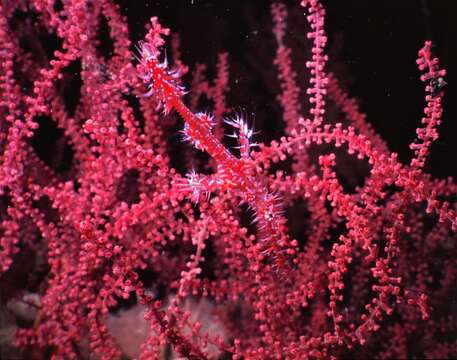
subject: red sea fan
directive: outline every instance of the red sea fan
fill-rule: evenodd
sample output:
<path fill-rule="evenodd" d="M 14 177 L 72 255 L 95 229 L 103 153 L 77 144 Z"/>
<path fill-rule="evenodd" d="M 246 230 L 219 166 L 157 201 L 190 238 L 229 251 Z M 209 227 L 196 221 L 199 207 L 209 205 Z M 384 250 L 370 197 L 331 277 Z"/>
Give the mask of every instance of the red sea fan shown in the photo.
<path fill-rule="evenodd" d="M 425 93 L 424 111 L 407 158 L 394 152 L 344 89 L 345 71 L 339 71 L 338 51 L 328 51 L 333 34 L 327 35 L 334 8 L 325 2 L 305 0 L 290 7 L 277 2 L 263 11 L 271 11 L 273 34 L 249 32 L 256 40 L 256 50 L 242 58 L 220 51 L 212 80 L 205 78 L 211 67 L 189 61 L 195 51 L 210 56 L 201 41 L 194 47 L 181 45 L 178 34 L 163 26 L 167 21 L 153 15 L 136 47 L 128 34 L 138 24 L 128 14 L 130 5 L 118 6 L 110 0 L 32 1 L 4 2 L 0 8 L 1 63 L 0 74 L 0 111 L 3 117 L 0 129 L 0 260 L 2 359 L 14 356 L 42 359 L 127 358 L 155 359 L 176 358 L 201 359 L 456 358 L 456 310 L 450 299 L 455 298 L 457 222 L 455 180 L 435 180 L 426 165 L 446 120 L 445 94 L 451 82 L 434 53 L 432 42 L 426 40 L 416 59 Z M 249 86 L 240 58 L 253 65 L 248 75 L 263 74 L 264 87 Z M 192 17 L 193 27 L 218 30 L 209 19 L 201 25 Z M 161 10 L 179 17 L 180 10 L 194 3 Z M 276 92 L 277 105 L 261 100 Z M 249 105 L 260 111 L 254 118 Z"/>

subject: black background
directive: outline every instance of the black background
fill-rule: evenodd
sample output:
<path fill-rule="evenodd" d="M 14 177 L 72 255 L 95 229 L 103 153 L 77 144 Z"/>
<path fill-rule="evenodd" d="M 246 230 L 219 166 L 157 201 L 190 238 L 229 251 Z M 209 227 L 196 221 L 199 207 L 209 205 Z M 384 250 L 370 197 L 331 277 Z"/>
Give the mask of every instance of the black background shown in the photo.
<path fill-rule="evenodd" d="M 448 70 L 443 122 L 440 128 L 440 139 L 434 143 L 426 169 L 436 177 L 457 176 L 456 116 L 457 26 L 455 19 L 456 2 L 452 0 L 389 0 L 377 1 L 355 0 L 350 1 L 328 0 L 323 3 L 327 11 L 326 28 L 329 38 L 328 48 L 330 55 L 329 70 L 335 71 L 351 95 L 357 98 L 361 107 L 376 130 L 387 142 L 391 150 L 398 153 L 402 162 L 409 162 L 411 155 L 407 145 L 414 139 L 416 128 L 420 123 L 425 103 L 423 85 L 420 81 L 416 63 L 417 53 L 426 39 L 432 39 L 435 45 L 434 52 L 440 59 L 441 66 Z M 209 79 L 213 75 L 218 51 L 229 51 L 231 64 L 229 106 L 245 110 L 262 130 L 263 136 L 260 140 L 267 142 L 281 134 L 280 126 L 274 118 L 280 118 L 280 109 L 274 98 L 279 90 L 275 69 L 272 64 L 276 44 L 271 31 L 270 1 L 215 0 L 157 1 L 138 1 L 118 0 L 122 14 L 127 16 L 132 40 L 136 42 L 145 35 L 144 27 L 151 16 L 158 16 L 161 23 L 180 35 L 183 61 L 191 67 L 198 61 L 208 65 Z M 300 74 L 306 74 L 304 62 L 309 54 L 309 44 L 304 39 L 308 26 L 298 1 L 286 1 L 290 18 L 287 37 L 288 44 L 293 49 L 295 70 Z M 303 76 L 302 88 L 306 89 L 307 84 Z"/>

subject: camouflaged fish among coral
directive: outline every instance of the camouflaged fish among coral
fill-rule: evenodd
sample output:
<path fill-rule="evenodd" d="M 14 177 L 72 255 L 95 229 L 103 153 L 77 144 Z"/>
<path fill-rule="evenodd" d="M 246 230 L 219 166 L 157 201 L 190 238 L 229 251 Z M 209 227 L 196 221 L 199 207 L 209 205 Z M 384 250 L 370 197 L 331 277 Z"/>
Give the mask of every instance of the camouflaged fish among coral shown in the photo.
<path fill-rule="evenodd" d="M 438 359 L 457 358 L 457 184 L 455 76 L 456 28 L 450 17 L 451 1 L 382 2 L 315 0 L 276 2 L 221 1 L 3 0 L 0 6 L 0 115 L 0 358 L 5 359 Z"/>

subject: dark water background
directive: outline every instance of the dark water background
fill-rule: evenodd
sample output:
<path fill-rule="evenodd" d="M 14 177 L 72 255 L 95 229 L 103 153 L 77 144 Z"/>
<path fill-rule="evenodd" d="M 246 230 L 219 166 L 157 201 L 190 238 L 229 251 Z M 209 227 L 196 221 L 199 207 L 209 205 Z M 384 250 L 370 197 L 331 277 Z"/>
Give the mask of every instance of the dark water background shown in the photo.
<path fill-rule="evenodd" d="M 322 2 L 327 10 L 326 29 L 329 36 L 328 49 L 330 53 L 329 70 L 335 71 L 351 95 L 358 98 L 362 111 L 367 113 L 369 121 L 387 142 L 391 150 L 399 153 L 402 162 L 409 162 L 411 154 L 407 146 L 415 136 L 415 129 L 419 125 L 424 105 L 423 88 L 415 62 L 418 51 L 426 40 L 431 38 L 436 46 L 434 52 L 448 71 L 443 121 L 440 131 L 440 138 L 433 146 L 427 168 L 436 178 L 457 177 L 457 94 L 456 90 L 457 54 L 457 2 L 452 0 L 389 0 L 377 1 L 355 0 L 346 1 L 328 0 Z M 122 13 L 127 16 L 132 39 L 139 40 L 144 34 L 144 25 L 151 16 L 158 16 L 163 24 L 180 34 L 183 59 L 190 66 L 199 61 L 208 65 L 209 74 L 213 73 L 218 52 L 228 51 L 230 55 L 231 71 L 231 90 L 228 100 L 230 106 L 241 107 L 254 117 L 257 124 L 264 124 L 271 113 L 281 114 L 275 99 L 279 89 L 276 79 L 276 70 L 272 64 L 276 44 L 271 31 L 270 1 L 216 0 L 131 1 L 118 0 Z M 296 71 L 306 77 L 306 70 L 304 66 L 309 49 L 304 37 L 307 27 L 299 1 L 284 1 L 289 10 L 289 22 L 287 40 L 293 51 Z M 270 118 L 263 130 L 265 141 L 280 135 L 280 125 Z M 302 86 L 307 88 L 304 80 Z"/>

